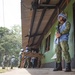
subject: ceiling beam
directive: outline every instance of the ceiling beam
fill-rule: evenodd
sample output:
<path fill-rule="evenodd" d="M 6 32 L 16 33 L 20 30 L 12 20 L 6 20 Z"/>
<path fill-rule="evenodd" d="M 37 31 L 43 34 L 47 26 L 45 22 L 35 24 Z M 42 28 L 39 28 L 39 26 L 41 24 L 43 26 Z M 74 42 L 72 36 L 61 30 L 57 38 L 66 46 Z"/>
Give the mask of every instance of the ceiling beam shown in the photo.
<path fill-rule="evenodd" d="M 33 43 L 29 46 L 33 46 L 38 44 L 37 43 L 33 44 Z"/>
<path fill-rule="evenodd" d="M 61 0 L 55 5 L 59 6 L 62 2 L 64 0 Z"/>
<path fill-rule="evenodd" d="M 40 19 L 38 23 L 37 30 L 36 28 L 35 34 L 37 34 L 39 28 L 41 24 L 41 23 L 46 11 L 46 7 L 45 9 L 42 10 L 44 11 L 42 11 Z M 33 44 L 36 37 L 35 35 L 32 42 L 32 44 Z"/>
<path fill-rule="evenodd" d="M 38 0 L 34 0 L 36 1 L 32 1 L 31 6 L 32 4 L 32 9 L 42 9 L 47 8 L 48 9 L 52 9 L 56 8 L 56 5 L 51 5 L 49 4 L 50 0 L 46 0 L 46 2 L 45 2 L 41 4 L 40 4 Z"/>
<path fill-rule="evenodd" d="M 46 9 L 53 9 L 60 5 L 61 4 L 63 0 L 61 0 L 55 5 L 53 5 L 49 4 L 50 0 L 45 0 L 47 1 L 42 4 L 38 4 L 37 9 L 42 9 L 46 7 L 48 8 Z"/>
<path fill-rule="evenodd" d="M 55 9 L 52 15 L 49 19 L 49 20 L 46 25 L 46 26 L 43 31 L 44 34 L 47 29 L 48 28 L 51 27 L 53 19 L 54 19 L 57 13 L 57 9 Z M 50 27 L 48 27 L 48 26 L 49 26 Z"/>
<path fill-rule="evenodd" d="M 30 34 L 29 34 L 31 37 L 31 33 L 32 31 L 34 22 L 37 9 L 33 10 L 33 12 L 31 22 L 30 33 L 29 31 Z M 29 44 L 30 38 L 29 36 L 28 42 Z"/>
<path fill-rule="evenodd" d="M 37 8 L 38 9 L 42 9 L 46 7 L 48 9 L 52 9 L 56 8 L 56 5 L 44 4 L 39 4 Z"/>
<path fill-rule="evenodd" d="M 47 23 L 45 28 L 44 29 L 42 34 L 39 39 L 38 43 L 40 44 L 42 40 L 45 33 L 48 32 L 48 31 L 51 27 L 53 25 L 52 22 L 53 19 L 56 14 L 57 8 L 56 8 L 52 15 Z M 61 4 L 63 0 L 60 0 L 58 4 L 56 5 L 60 5 Z M 42 36 L 42 37 L 41 38 L 41 36 Z"/>
<path fill-rule="evenodd" d="M 47 7 L 44 7 L 41 15 L 40 19 L 38 23 L 38 26 L 35 32 L 36 35 L 37 33 L 42 21 L 46 11 Z M 49 4 L 50 0 L 46 0 L 46 4 Z M 33 45 L 34 43 L 34 41 L 36 37 L 35 35 L 32 42 Z"/>
<path fill-rule="evenodd" d="M 49 4 L 50 0 L 46 0 L 47 1 L 42 3 L 44 4 Z"/>
<path fill-rule="evenodd" d="M 34 0 L 34 2 L 33 0 L 31 4 L 32 6 L 33 11 L 35 9 L 37 9 L 38 5 L 38 0 Z"/>
<path fill-rule="evenodd" d="M 31 21 L 31 25 L 29 34 L 31 37 L 31 33 L 32 31 L 35 18 L 37 9 L 37 4 L 38 0 L 36 0 L 32 1 L 31 5 L 32 3 L 33 12 Z M 30 38 L 29 36 L 28 43 L 29 45 Z M 35 7 L 34 8 L 34 6 L 35 6 Z"/>
<path fill-rule="evenodd" d="M 29 38 L 33 37 L 42 35 L 42 33 L 39 34 L 27 35 L 24 37 L 31 37 Z"/>
<path fill-rule="evenodd" d="M 40 37 L 38 43 L 39 45 L 41 43 L 44 36 L 47 30 L 48 31 L 51 27 L 52 25 L 52 21 L 56 12 L 56 8 L 54 12 L 52 15 L 46 25 L 41 36 Z"/>

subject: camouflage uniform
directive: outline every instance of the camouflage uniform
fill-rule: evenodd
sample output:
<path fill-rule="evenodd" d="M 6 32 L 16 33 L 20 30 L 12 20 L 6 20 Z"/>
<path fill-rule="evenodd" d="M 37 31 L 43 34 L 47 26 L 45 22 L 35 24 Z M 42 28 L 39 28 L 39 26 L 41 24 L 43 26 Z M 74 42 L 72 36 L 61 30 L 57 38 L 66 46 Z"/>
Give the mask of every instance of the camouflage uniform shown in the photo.
<path fill-rule="evenodd" d="M 15 56 L 13 54 L 10 60 L 10 65 L 12 70 L 15 65 Z"/>
<path fill-rule="evenodd" d="M 71 61 L 69 51 L 68 39 L 66 40 L 65 41 L 65 37 L 62 41 L 60 39 L 60 42 L 56 44 L 55 52 L 56 52 L 57 57 L 56 62 L 59 63 L 62 61 L 62 53 L 63 51 L 64 58 L 67 64 L 68 63 Z M 65 31 L 64 29 L 61 33 L 60 31 L 61 35 L 61 36 L 65 34 L 69 34 L 70 28 L 71 26 L 69 22 L 66 22 L 66 23 L 65 27 L 66 25 L 65 29 Z M 61 39 L 61 38 L 62 37 L 58 38 Z"/>
<path fill-rule="evenodd" d="M 8 55 L 4 55 L 3 58 L 2 65 L 2 69 L 6 69 L 4 68 L 9 66 L 9 56 Z"/>

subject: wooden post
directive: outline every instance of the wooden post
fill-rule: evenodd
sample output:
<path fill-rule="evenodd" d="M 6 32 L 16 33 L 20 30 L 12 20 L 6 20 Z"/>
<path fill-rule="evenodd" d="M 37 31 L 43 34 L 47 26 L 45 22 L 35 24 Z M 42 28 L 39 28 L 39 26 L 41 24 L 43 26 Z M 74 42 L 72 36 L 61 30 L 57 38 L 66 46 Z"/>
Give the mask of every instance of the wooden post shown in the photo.
<path fill-rule="evenodd" d="M 69 1 L 70 0 L 66 0 L 67 6 L 69 2 Z"/>

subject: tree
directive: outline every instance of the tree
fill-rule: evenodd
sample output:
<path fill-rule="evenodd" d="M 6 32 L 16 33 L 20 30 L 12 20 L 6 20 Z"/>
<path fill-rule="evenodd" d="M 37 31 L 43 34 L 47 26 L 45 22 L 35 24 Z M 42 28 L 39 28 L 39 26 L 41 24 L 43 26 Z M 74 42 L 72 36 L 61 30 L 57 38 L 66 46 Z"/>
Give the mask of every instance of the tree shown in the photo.
<path fill-rule="evenodd" d="M 1 64 L 1 60 L 3 56 L 5 53 L 11 56 L 12 55 L 14 54 L 16 57 L 17 59 L 18 57 L 19 52 L 22 47 L 22 43 L 21 32 L 21 27 L 17 25 L 16 25 L 14 26 L 13 26 L 11 30 L 7 28 L 3 27 L 0 27 L 0 62 Z"/>
<path fill-rule="evenodd" d="M 8 29 L 4 27 L 0 27 L 0 38 L 1 38 L 5 35 L 9 33 L 9 29 Z"/>

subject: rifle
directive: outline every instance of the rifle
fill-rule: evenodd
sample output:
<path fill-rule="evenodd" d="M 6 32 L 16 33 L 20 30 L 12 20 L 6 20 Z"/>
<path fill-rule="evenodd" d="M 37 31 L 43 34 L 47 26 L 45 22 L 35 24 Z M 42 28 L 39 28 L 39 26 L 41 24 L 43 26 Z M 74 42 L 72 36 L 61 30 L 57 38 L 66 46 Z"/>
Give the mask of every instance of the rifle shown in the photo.
<path fill-rule="evenodd" d="M 61 33 L 60 32 L 59 28 L 60 24 L 58 21 L 58 26 L 56 27 L 57 31 L 57 33 Z M 60 37 L 56 39 L 58 39 L 58 45 L 60 41 Z"/>

